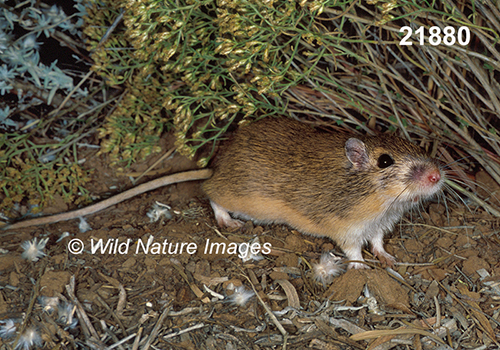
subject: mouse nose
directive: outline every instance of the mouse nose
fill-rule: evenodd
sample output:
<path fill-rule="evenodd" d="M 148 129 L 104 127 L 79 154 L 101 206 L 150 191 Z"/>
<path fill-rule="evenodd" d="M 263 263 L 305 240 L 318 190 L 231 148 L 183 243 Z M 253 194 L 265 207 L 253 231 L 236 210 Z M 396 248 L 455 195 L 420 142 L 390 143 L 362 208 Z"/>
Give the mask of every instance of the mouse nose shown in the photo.
<path fill-rule="evenodd" d="M 428 178 L 429 182 L 434 183 L 440 182 L 441 176 L 440 172 L 437 170 L 433 171 L 428 175 Z"/>

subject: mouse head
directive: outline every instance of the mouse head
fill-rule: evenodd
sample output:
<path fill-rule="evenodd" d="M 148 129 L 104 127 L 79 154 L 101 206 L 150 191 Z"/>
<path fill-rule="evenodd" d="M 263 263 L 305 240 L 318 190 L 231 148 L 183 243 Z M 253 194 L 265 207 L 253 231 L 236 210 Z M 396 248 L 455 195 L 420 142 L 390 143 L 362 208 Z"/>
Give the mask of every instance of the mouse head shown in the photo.
<path fill-rule="evenodd" d="M 364 173 L 371 178 L 377 192 L 386 197 L 396 199 L 401 202 L 417 202 L 421 199 L 429 198 L 441 190 L 444 182 L 444 173 L 438 162 L 427 155 L 423 149 L 403 139 L 396 137 L 367 137 L 363 139 L 349 138 L 345 144 L 345 153 L 351 165 L 351 171 Z"/>

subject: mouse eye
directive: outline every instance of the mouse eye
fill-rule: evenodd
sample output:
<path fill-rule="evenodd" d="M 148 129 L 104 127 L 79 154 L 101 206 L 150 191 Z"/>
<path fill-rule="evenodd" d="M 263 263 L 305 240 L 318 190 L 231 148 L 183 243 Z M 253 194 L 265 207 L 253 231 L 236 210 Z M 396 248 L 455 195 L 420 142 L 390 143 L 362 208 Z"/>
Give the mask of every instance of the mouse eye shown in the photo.
<path fill-rule="evenodd" d="M 379 157 L 378 162 L 378 167 L 382 169 L 390 166 L 395 163 L 394 162 L 393 158 L 389 155 L 387 154 L 383 154 Z"/>

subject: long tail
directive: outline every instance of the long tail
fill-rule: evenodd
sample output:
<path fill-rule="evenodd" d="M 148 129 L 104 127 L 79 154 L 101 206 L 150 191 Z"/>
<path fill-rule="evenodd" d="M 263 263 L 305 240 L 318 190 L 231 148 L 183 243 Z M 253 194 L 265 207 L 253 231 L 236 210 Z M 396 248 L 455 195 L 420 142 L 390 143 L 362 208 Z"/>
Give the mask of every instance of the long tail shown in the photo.
<path fill-rule="evenodd" d="M 172 184 L 189 181 L 202 180 L 210 178 L 213 171 L 210 169 L 200 169 L 202 170 L 197 170 L 178 173 L 165 176 L 145 183 L 114 196 L 102 201 L 84 208 L 72 211 L 45 217 L 36 218 L 18 222 L 11 225 L 7 225 L 1 228 L 1 230 L 9 230 L 16 229 L 68 220 L 89 215 L 95 213 L 140 194 L 165 186 Z"/>

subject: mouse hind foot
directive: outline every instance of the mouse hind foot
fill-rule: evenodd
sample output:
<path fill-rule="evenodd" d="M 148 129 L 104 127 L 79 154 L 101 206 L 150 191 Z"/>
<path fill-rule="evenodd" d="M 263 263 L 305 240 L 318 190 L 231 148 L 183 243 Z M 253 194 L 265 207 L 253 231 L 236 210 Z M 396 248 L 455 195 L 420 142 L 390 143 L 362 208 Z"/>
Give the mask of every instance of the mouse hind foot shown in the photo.
<path fill-rule="evenodd" d="M 383 266 L 387 266 L 392 268 L 395 266 L 396 260 L 393 256 L 386 252 L 383 246 L 383 233 L 379 233 L 381 234 L 376 235 L 370 240 L 372 253 L 375 255 L 382 264 Z"/>
<path fill-rule="evenodd" d="M 237 228 L 238 228 L 242 227 L 244 223 L 242 221 L 235 219 L 232 218 L 227 210 L 221 206 L 212 201 L 210 201 L 211 206 L 212 206 L 217 223 L 220 227 Z"/>

